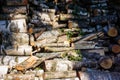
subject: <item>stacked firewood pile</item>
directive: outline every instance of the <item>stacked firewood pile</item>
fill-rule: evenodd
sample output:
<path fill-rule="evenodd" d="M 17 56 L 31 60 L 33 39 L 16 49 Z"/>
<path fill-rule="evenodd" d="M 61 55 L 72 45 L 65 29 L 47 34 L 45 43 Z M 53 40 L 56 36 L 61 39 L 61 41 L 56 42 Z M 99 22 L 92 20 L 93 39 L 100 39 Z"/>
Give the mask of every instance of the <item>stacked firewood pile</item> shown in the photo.
<path fill-rule="evenodd" d="M 5 2 L 1 0 L 0 3 L 4 5 L 0 7 L 1 10 L 0 15 L 0 44 L 1 51 L 0 49 L 0 61 L 1 59 L 0 66 L 0 79 L 9 80 L 67 80 L 118 80 L 120 79 L 119 75 L 120 75 L 119 71 L 120 71 L 119 67 L 120 67 L 119 63 L 120 43 L 119 38 L 120 40 L 119 33 L 119 15 L 118 8 L 112 4 L 107 0 L 81 0 L 83 1 L 75 0 L 28 0 L 5 0 Z"/>

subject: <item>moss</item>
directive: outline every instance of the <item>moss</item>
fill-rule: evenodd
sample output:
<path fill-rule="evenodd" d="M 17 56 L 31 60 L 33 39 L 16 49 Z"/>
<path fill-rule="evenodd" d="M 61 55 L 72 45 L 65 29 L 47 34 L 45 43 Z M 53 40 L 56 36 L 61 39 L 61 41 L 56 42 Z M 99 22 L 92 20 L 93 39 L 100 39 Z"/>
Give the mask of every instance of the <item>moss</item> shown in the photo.
<path fill-rule="evenodd" d="M 71 31 L 70 31 L 66 32 L 66 33 L 68 40 L 73 36 L 73 32 Z"/>

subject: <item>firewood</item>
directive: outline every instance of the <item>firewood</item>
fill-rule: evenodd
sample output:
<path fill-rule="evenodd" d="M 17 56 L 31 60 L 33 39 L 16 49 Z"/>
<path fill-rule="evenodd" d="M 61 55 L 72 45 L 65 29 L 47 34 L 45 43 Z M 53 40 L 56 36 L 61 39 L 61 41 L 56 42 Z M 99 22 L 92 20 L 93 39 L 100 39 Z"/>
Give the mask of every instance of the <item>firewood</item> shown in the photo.
<path fill-rule="evenodd" d="M 17 7 L 2 7 L 3 13 L 15 13 L 26 14 L 27 13 L 27 9 L 26 6 L 17 6 L 19 7 L 15 6 Z"/>
<path fill-rule="evenodd" d="M 2 56 L 1 54 L 0 59 L 0 63 L 1 65 L 5 65 L 11 67 L 12 67 L 18 64 L 19 63 L 20 63 L 29 57 L 30 56 L 18 56 L 20 57 L 16 56 Z"/>
<path fill-rule="evenodd" d="M 69 41 L 68 43 L 52 43 L 44 44 L 41 46 L 48 47 L 69 47 L 70 45 Z"/>
<path fill-rule="evenodd" d="M 116 54 L 118 54 L 120 51 L 120 46 L 116 44 L 111 45 L 109 46 L 109 50 Z"/>
<path fill-rule="evenodd" d="M 90 70 L 92 71 L 83 72 L 79 72 L 79 73 L 81 80 L 91 80 L 89 79 L 94 80 L 110 80 L 108 79 L 115 80 L 119 80 L 120 79 L 119 74 L 120 76 L 120 73 L 114 72 L 106 72 L 102 71 Z M 108 78 L 108 76 L 109 76 L 109 77 Z"/>
<path fill-rule="evenodd" d="M 58 79 L 63 78 L 69 78 L 76 77 L 76 71 L 62 71 L 60 72 L 45 72 L 44 77 L 44 79 L 57 79 L 60 78 Z M 60 75 L 55 75 L 58 74 Z"/>
<path fill-rule="evenodd" d="M 22 14 L 16 14 L 10 13 L 12 14 L 0 14 L 0 20 L 9 20 L 22 19 L 27 19 L 27 16 Z"/>
<path fill-rule="evenodd" d="M 4 80 L 35 80 L 35 74 L 7 74 L 5 75 L 4 76 Z"/>
<path fill-rule="evenodd" d="M 35 56 L 31 56 L 27 59 L 21 63 L 16 65 L 14 68 L 17 70 L 22 71 L 24 71 L 31 68 L 34 68 L 39 65 L 44 61 L 48 59 L 50 59 L 60 56 L 60 54 L 54 54 L 56 55 L 51 55 L 39 58 Z"/>
<path fill-rule="evenodd" d="M 76 22 L 70 21 L 68 21 L 68 26 L 70 29 L 73 28 L 78 28 L 79 26 L 80 25 Z"/>
<path fill-rule="evenodd" d="M 45 47 L 45 51 L 50 51 L 54 52 L 67 51 L 75 49 L 72 47 Z"/>
<path fill-rule="evenodd" d="M 32 50 L 32 46 L 24 45 L 20 46 L 17 46 L 17 48 L 9 49 L 5 49 L 5 53 L 8 55 L 31 55 Z"/>
<path fill-rule="evenodd" d="M 115 38 L 115 42 L 117 42 L 120 46 L 120 36 L 119 36 Z"/>
<path fill-rule="evenodd" d="M 52 30 L 50 31 L 46 31 L 41 34 L 37 39 L 37 40 L 41 40 L 47 38 L 58 36 L 60 35 L 60 32 L 57 30 Z"/>
<path fill-rule="evenodd" d="M 12 6 L 17 5 L 27 5 L 28 4 L 28 0 L 24 0 L 18 1 L 20 0 L 15 1 L 11 0 L 6 0 L 6 4 L 8 5 L 12 5 L 10 6 L 14 5 Z"/>
<path fill-rule="evenodd" d="M 89 41 L 85 41 L 79 40 L 81 41 L 78 41 L 74 43 L 71 44 L 71 46 L 75 49 L 94 49 L 96 44 L 97 43 Z"/>
<path fill-rule="evenodd" d="M 17 19 L 15 20 L 9 20 L 8 23 L 7 29 L 11 32 L 17 32 L 15 31 L 22 32 L 27 32 L 26 20 L 24 19 Z"/>
<path fill-rule="evenodd" d="M 112 37 L 116 37 L 118 34 L 118 32 L 116 28 L 115 27 L 111 27 L 108 31 L 108 36 Z"/>
<path fill-rule="evenodd" d="M 48 72 L 52 71 L 50 72 L 59 71 L 69 71 L 73 70 L 73 66 L 74 68 L 73 63 L 74 62 L 66 60 L 62 60 L 58 59 L 59 60 L 48 60 L 44 61 L 44 64 L 43 69 Z"/>
<path fill-rule="evenodd" d="M 110 69 L 111 68 L 113 64 L 113 60 L 111 58 L 107 57 L 104 57 L 100 59 L 99 62 L 100 66 L 105 69 Z"/>

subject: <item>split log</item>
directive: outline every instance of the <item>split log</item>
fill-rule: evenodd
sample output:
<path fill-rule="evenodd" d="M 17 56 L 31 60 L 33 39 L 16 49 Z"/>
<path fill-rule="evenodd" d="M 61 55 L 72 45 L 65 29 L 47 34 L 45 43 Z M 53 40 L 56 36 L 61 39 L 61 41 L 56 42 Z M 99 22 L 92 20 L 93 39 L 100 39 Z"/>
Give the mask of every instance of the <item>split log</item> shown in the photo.
<path fill-rule="evenodd" d="M 58 36 L 58 41 L 56 42 L 60 43 L 66 41 L 68 41 L 68 39 L 67 35 L 60 35 L 62 36 Z"/>
<path fill-rule="evenodd" d="M 7 29 L 11 32 L 27 32 L 27 28 L 26 21 L 25 19 L 17 19 L 15 20 L 9 20 L 8 23 Z"/>
<path fill-rule="evenodd" d="M 4 75 L 4 80 L 35 80 L 35 75 L 33 74 L 8 74 Z"/>
<path fill-rule="evenodd" d="M 39 58 L 35 56 L 31 56 L 27 59 L 21 63 L 15 66 L 15 69 L 21 71 L 28 70 L 26 69 L 34 68 L 39 65 L 44 61 L 48 59 L 50 59 L 60 56 L 60 54 L 56 54 L 54 55 L 50 55 L 45 57 Z"/>
<path fill-rule="evenodd" d="M 37 46 L 41 46 L 45 44 L 53 43 L 57 42 L 57 37 L 55 36 L 51 36 L 53 37 L 49 37 L 41 40 L 37 40 L 36 42 L 32 42 Z"/>
<path fill-rule="evenodd" d="M 14 6 L 15 5 L 27 5 L 28 4 L 28 0 L 6 0 L 6 4 L 9 5 L 13 6 L 12 5 Z"/>
<path fill-rule="evenodd" d="M 41 34 L 37 39 L 37 40 L 41 40 L 46 38 L 50 38 L 51 37 L 60 35 L 60 32 L 56 30 L 51 30 L 53 31 L 46 31 Z"/>
<path fill-rule="evenodd" d="M 78 28 L 79 26 L 78 22 L 74 21 L 68 21 L 68 26 L 70 29 L 73 28 Z"/>
<path fill-rule="evenodd" d="M 8 20 L 21 19 L 27 19 L 27 16 L 22 14 L 16 14 L 10 13 L 12 14 L 0 14 L 0 20 Z"/>
<path fill-rule="evenodd" d="M 49 51 L 56 52 L 67 51 L 75 49 L 72 47 L 45 47 L 45 49 L 44 47 L 45 51 Z"/>
<path fill-rule="evenodd" d="M 71 44 L 71 46 L 75 49 L 94 49 L 96 44 L 96 43 L 89 41 L 80 41 L 82 40 L 79 41 Z"/>
<path fill-rule="evenodd" d="M 70 47 L 70 43 L 69 42 L 67 43 L 52 43 L 44 44 L 41 46 L 48 47 Z"/>
<path fill-rule="evenodd" d="M 67 21 L 68 19 L 68 15 L 66 14 L 60 14 L 60 19 L 58 20 L 63 21 Z"/>
<path fill-rule="evenodd" d="M 81 80 L 119 80 L 120 79 L 119 75 L 120 77 L 120 73 L 114 72 L 108 72 L 98 71 L 90 70 L 92 71 L 83 72 L 79 72 L 79 73 Z"/>
<path fill-rule="evenodd" d="M 116 54 L 118 54 L 120 51 L 120 46 L 116 44 L 111 45 L 109 46 L 109 50 Z"/>
<path fill-rule="evenodd" d="M 20 45 L 22 46 L 19 46 L 15 49 L 5 49 L 5 53 L 8 55 L 31 55 L 32 51 L 32 46 L 24 45 Z"/>
<path fill-rule="evenodd" d="M 55 29 L 64 28 L 68 25 L 65 23 L 61 23 L 53 21 L 52 24 L 52 28 Z"/>
<path fill-rule="evenodd" d="M 16 56 L 0 56 L 0 65 L 5 65 L 11 67 L 12 67 L 18 64 L 19 63 L 23 62 L 23 61 L 29 57 L 30 56 L 18 56 L 20 57 Z"/>
<path fill-rule="evenodd" d="M 61 72 L 45 72 L 44 77 L 44 79 L 56 79 L 65 78 L 69 78 L 76 77 L 76 71 L 63 71 Z M 60 75 L 55 75 L 58 74 Z"/>
<path fill-rule="evenodd" d="M 20 6 L 16 7 L 18 6 L 14 7 L 7 7 L 9 6 L 5 7 L 6 6 L 2 7 L 2 12 L 5 13 L 17 13 L 18 15 L 18 13 L 22 14 L 26 14 L 27 13 L 27 9 L 26 6 Z"/>

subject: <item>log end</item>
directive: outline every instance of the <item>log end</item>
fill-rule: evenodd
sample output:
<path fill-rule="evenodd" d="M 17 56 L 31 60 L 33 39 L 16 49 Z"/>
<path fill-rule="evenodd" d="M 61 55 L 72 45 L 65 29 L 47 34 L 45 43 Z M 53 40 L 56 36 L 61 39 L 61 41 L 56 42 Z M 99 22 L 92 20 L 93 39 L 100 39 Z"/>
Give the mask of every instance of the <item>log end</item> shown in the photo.
<path fill-rule="evenodd" d="M 109 29 L 108 32 L 108 36 L 112 37 L 116 37 L 118 34 L 118 32 L 116 28 L 113 27 Z"/>

